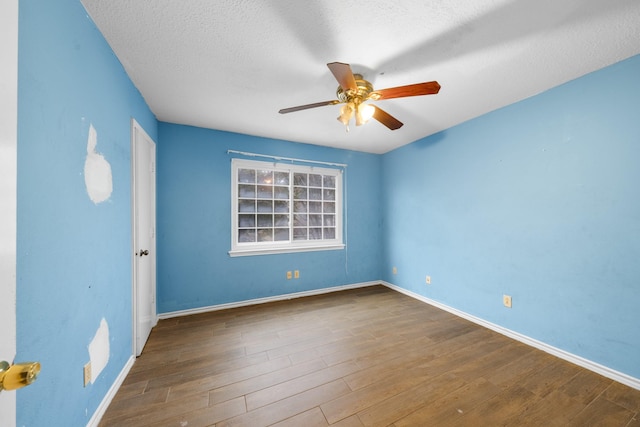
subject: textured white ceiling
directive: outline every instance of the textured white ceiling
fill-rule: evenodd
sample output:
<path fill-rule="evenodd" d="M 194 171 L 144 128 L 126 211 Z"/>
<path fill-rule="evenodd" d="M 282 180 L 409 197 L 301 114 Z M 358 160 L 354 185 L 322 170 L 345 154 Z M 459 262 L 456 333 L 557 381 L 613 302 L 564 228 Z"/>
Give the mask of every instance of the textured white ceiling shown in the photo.
<path fill-rule="evenodd" d="M 378 153 L 388 151 L 640 53 L 640 0 L 333 0 L 311 1 L 289 0 L 165 0 L 143 1 L 117 0 L 81 0 L 128 73 L 159 120 L 273 138 Z M 278 109 L 334 99 L 337 83 L 325 64 L 336 61 L 350 63 L 354 72 L 363 74 L 377 89 L 435 80 L 443 87 L 438 95 L 383 100 L 376 104 L 405 124 L 394 132 L 374 121 L 360 127 L 351 126 L 349 134 L 337 120 L 340 104 L 280 115 Z"/>

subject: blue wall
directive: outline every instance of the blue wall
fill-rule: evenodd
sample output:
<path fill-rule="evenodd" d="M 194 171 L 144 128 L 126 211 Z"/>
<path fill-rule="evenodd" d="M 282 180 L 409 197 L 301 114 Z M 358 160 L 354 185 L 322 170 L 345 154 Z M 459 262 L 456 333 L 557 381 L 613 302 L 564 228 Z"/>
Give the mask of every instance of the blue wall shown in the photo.
<path fill-rule="evenodd" d="M 157 300 L 159 313 L 175 311 L 369 281 L 379 280 L 382 249 L 380 213 L 380 156 L 348 151 L 165 123 L 160 123 L 157 151 L 157 243 L 158 249 Z M 229 149 L 248 152 L 347 164 L 346 179 L 347 249 L 289 254 L 230 257 L 231 227 L 231 156 L 226 153 Z M 300 270 L 300 278 L 287 280 L 285 271 Z"/>
<path fill-rule="evenodd" d="M 384 187 L 384 279 L 398 286 L 640 379 L 640 166 L 640 55 L 517 103 L 383 155 Z M 502 294 L 513 296 L 513 309 L 502 307 Z M 425 275 L 432 275 L 432 285 L 425 285 Z M 391 274 L 393 265 L 398 267 L 398 275 Z"/>
<path fill-rule="evenodd" d="M 78 0 L 39 1 L 21 0 L 19 6 L 18 196 L 17 253 L 17 360 L 39 360 L 42 365 L 41 375 L 34 385 L 17 391 L 17 424 L 21 426 L 85 426 L 131 355 L 131 235 L 130 118 L 135 117 L 153 138 L 157 138 L 157 122 Z M 89 199 L 83 176 L 90 123 L 97 130 L 97 150 L 110 163 L 113 177 L 113 192 L 109 200 L 96 205 Z M 103 318 L 109 323 L 110 353 L 108 365 L 92 385 L 83 388 L 83 365 L 89 361 L 88 347 Z"/>

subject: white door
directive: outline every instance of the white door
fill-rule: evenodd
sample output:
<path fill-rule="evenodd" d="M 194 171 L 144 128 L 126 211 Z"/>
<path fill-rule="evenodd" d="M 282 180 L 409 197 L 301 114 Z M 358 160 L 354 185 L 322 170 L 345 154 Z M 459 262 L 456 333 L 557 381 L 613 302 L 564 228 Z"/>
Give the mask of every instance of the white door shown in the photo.
<path fill-rule="evenodd" d="M 0 4 L 0 361 L 12 362 L 16 352 L 16 239 L 17 227 L 16 214 L 17 192 L 17 107 L 18 33 L 18 0 L 3 1 Z M 16 423 L 16 391 L 0 392 L 0 426 L 13 427 Z"/>
<path fill-rule="evenodd" d="M 156 264 L 155 225 L 155 144 L 138 123 L 133 119 L 132 122 L 133 210 L 133 323 L 134 339 L 136 356 L 140 355 L 149 336 L 151 328 L 157 324 L 156 307 L 156 283 L 155 268 Z"/>

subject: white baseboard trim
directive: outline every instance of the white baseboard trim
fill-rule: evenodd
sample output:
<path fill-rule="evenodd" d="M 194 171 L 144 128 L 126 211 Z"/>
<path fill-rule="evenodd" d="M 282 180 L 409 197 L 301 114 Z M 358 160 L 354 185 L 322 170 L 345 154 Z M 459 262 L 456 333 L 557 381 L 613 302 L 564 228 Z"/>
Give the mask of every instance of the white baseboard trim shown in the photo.
<path fill-rule="evenodd" d="M 333 287 L 280 295 L 275 296 L 241 301 L 191 309 L 162 313 L 158 315 L 158 319 L 166 319 L 191 315 L 221 310 L 248 306 L 273 302 L 323 294 L 328 293 L 377 285 L 381 284 L 380 280 L 379 281 L 364 282 L 353 284 L 337 286 Z"/>
<path fill-rule="evenodd" d="M 407 290 L 387 282 L 381 281 L 380 283 L 389 288 L 403 294 L 446 311 L 484 327 L 533 347 L 594 372 L 635 389 L 640 390 L 640 379 L 636 378 L 581 357 L 519 333 L 474 316 L 418 294 Z"/>
<path fill-rule="evenodd" d="M 87 427 L 97 427 L 114 397 L 126 378 L 135 361 L 135 356 L 132 355 L 127 362 L 105 396 L 100 404 L 87 424 Z"/>

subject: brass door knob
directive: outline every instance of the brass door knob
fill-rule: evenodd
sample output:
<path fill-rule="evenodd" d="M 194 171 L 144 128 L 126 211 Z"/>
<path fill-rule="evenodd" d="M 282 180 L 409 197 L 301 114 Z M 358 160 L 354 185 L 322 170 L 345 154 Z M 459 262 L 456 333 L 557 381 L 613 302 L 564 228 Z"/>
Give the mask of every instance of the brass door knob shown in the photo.
<path fill-rule="evenodd" d="M 34 382 L 40 372 L 41 367 L 39 362 L 29 362 L 19 363 L 11 365 L 7 361 L 2 361 L 0 364 L 0 390 L 13 390 L 21 388 Z"/>

